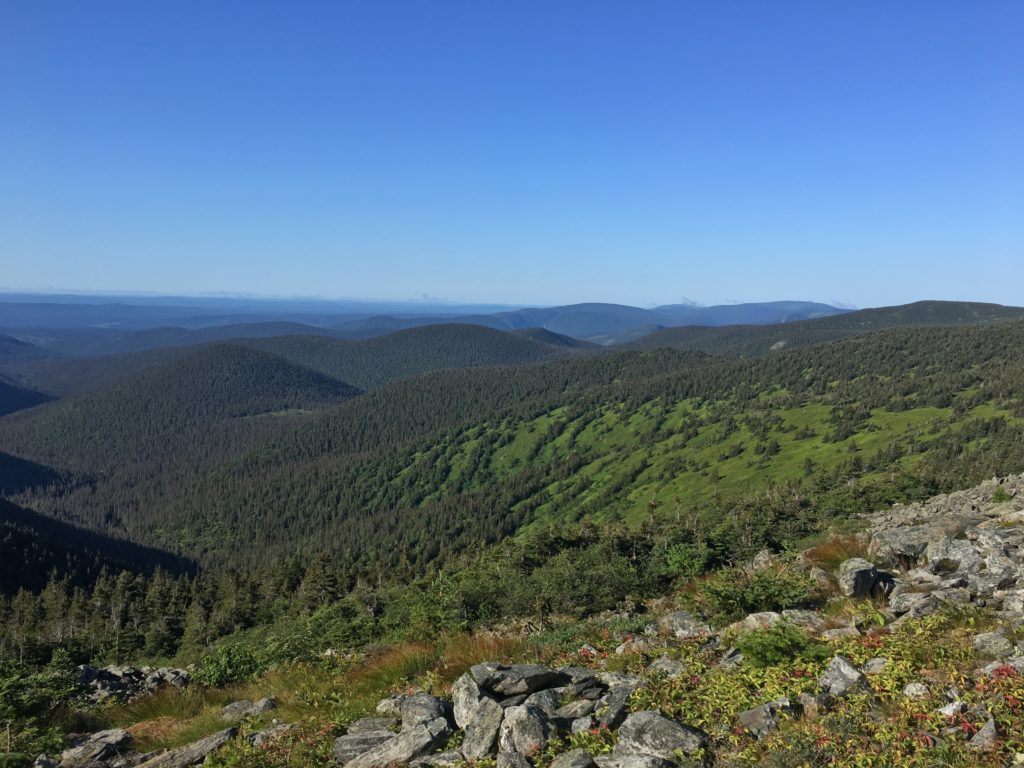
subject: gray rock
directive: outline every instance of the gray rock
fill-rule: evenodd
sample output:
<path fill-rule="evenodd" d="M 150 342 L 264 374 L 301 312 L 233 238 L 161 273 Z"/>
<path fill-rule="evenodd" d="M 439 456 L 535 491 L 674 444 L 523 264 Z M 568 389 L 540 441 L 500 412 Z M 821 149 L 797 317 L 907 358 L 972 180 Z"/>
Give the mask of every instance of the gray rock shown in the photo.
<path fill-rule="evenodd" d="M 596 723 L 593 717 L 588 716 L 584 716 L 572 720 L 569 730 L 572 733 L 577 733 L 591 730 L 595 727 Z"/>
<path fill-rule="evenodd" d="M 663 656 L 650 664 L 647 668 L 648 672 L 660 674 L 670 679 L 675 679 L 685 673 L 687 667 L 680 661 Z"/>
<path fill-rule="evenodd" d="M 874 591 L 876 586 L 879 582 L 880 575 L 874 564 L 862 558 L 851 558 L 840 564 L 837 575 L 838 586 L 844 595 L 860 598 L 870 596 Z"/>
<path fill-rule="evenodd" d="M 888 658 L 884 657 L 876 657 L 867 661 L 861 668 L 862 672 L 867 675 L 873 675 L 881 673 L 889 664 Z"/>
<path fill-rule="evenodd" d="M 57 761 L 50 758 L 46 754 L 41 754 L 32 762 L 32 768 L 59 768 L 59 764 Z"/>
<path fill-rule="evenodd" d="M 499 753 L 496 760 L 496 768 L 532 768 L 530 762 L 520 753 L 511 752 L 509 753 Z"/>
<path fill-rule="evenodd" d="M 62 756 L 62 762 L 69 764 L 98 764 L 112 760 L 127 751 L 133 740 L 132 735 L 125 729 L 110 729 L 94 733 L 80 740 L 72 747 L 63 751 Z"/>
<path fill-rule="evenodd" d="M 561 707 L 554 712 L 554 716 L 558 718 L 574 720 L 593 713 L 596 707 L 596 702 L 585 699 L 578 699 Z"/>
<path fill-rule="evenodd" d="M 1013 655 L 1015 649 L 1011 641 L 1001 634 L 996 632 L 988 632 L 975 635 L 972 641 L 976 653 L 982 657 L 994 659 L 1004 659 Z"/>
<path fill-rule="evenodd" d="M 535 706 L 543 711 L 550 717 L 554 716 L 555 711 L 559 709 L 562 703 L 562 689 L 548 689 L 531 694 L 524 703 L 530 705 Z"/>
<path fill-rule="evenodd" d="M 797 701 L 805 718 L 816 719 L 827 713 L 834 699 L 830 695 L 819 693 L 815 694 L 804 692 L 797 695 Z"/>
<path fill-rule="evenodd" d="M 938 535 L 934 527 L 925 525 L 876 531 L 872 536 L 868 548 L 868 554 L 880 561 L 902 567 L 907 567 L 919 561 L 926 551 L 928 543 Z"/>
<path fill-rule="evenodd" d="M 611 729 L 618 728 L 625 720 L 629 711 L 628 705 L 629 699 L 636 687 L 627 685 L 613 687 L 604 699 L 606 707 L 599 715 L 598 724 L 603 727 Z"/>
<path fill-rule="evenodd" d="M 599 768 L 678 768 L 675 761 L 648 755 L 625 755 L 606 754 L 594 756 L 594 761 Z"/>
<path fill-rule="evenodd" d="M 227 722 L 235 722 L 245 717 L 258 715 L 275 709 L 277 705 L 275 699 L 271 698 L 264 698 L 255 702 L 244 700 L 237 701 L 227 705 L 222 709 L 221 718 Z"/>
<path fill-rule="evenodd" d="M 295 724 L 283 723 L 278 723 L 268 728 L 260 731 L 248 737 L 248 742 L 254 746 L 261 746 L 272 742 L 279 738 L 296 727 Z"/>
<path fill-rule="evenodd" d="M 550 768 L 592 768 L 596 765 L 592 756 L 585 749 L 576 749 L 557 756 L 550 764 Z"/>
<path fill-rule="evenodd" d="M 737 716 L 740 722 L 747 731 L 759 739 L 766 737 L 779 726 L 783 714 L 795 714 L 799 708 L 787 698 L 780 698 L 757 707 L 740 712 Z"/>
<path fill-rule="evenodd" d="M 661 631 L 677 639 L 686 639 L 703 636 L 711 633 L 710 626 L 699 620 L 687 611 L 676 611 L 661 617 L 658 622 L 658 626 Z"/>
<path fill-rule="evenodd" d="M 981 751 L 987 751 L 997 746 L 999 739 L 999 733 L 995 721 L 990 718 L 970 739 L 969 746 L 972 750 Z"/>
<path fill-rule="evenodd" d="M 465 673 L 456 680 L 452 688 L 452 697 L 454 721 L 459 728 L 465 728 L 473 719 L 482 699 L 488 698 L 481 690 L 475 679 L 469 673 Z"/>
<path fill-rule="evenodd" d="M 856 627 L 839 627 L 821 632 L 821 637 L 827 640 L 836 641 L 840 640 L 860 637 L 861 633 Z"/>
<path fill-rule="evenodd" d="M 929 695 L 929 691 L 928 686 L 920 682 L 911 682 L 904 687 L 902 692 L 905 697 L 912 700 L 921 700 L 926 699 Z"/>
<path fill-rule="evenodd" d="M 364 718 L 358 719 L 349 724 L 346 730 L 346 734 L 353 734 L 384 731 L 391 731 L 397 727 L 399 722 L 397 719 L 390 717 L 378 717 L 376 718 Z"/>
<path fill-rule="evenodd" d="M 377 705 L 376 710 L 378 714 L 383 716 L 400 717 L 401 709 L 401 702 L 407 697 L 403 695 L 396 695 L 381 700 Z"/>
<path fill-rule="evenodd" d="M 551 734 L 551 725 L 548 717 L 543 711 L 530 705 L 521 705 L 507 708 L 499 730 L 498 744 L 500 752 L 516 752 L 526 755 L 531 755 L 544 749 Z"/>
<path fill-rule="evenodd" d="M 466 727 L 462 748 L 462 752 L 467 758 L 479 760 L 484 758 L 495 751 L 500 729 L 504 716 L 504 710 L 497 702 L 489 698 L 484 698 L 480 701 L 473 718 Z"/>
<path fill-rule="evenodd" d="M 453 768 L 464 764 L 466 760 L 465 756 L 459 751 L 447 751 L 449 752 L 438 753 L 415 759 L 409 763 L 409 768 Z"/>
<path fill-rule="evenodd" d="M 934 601 L 931 591 L 910 591 L 907 589 L 897 587 L 890 596 L 888 602 L 889 609 L 896 614 L 903 614 L 912 610 L 919 604 L 930 599 Z"/>
<path fill-rule="evenodd" d="M 814 611 L 806 610 L 787 609 L 782 611 L 782 616 L 785 621 L 812 632 L 820 632 L 824 627 L 824 621 L 819 614 Z"/>
<path fill-rule="evenodd" d="M 401 725 L 402 730 L 408 730 L 433 721 L 439 718 L 450 720 L 450 705 L 436 697 L 425 693 L 420 693 L 406 697 L 400 704 Z"/>
<path fill-rule="evenodd" d="M 783 621 L 781 614 L 769 611 L 751 614 L 741 620 L 730 625 L 728 629 L 733 632 L 745 632 L 756 631 L 772 627 Z"/>
<path fill-rule="evenodd" d="M 171 750 L 147 760 L 139 765 L 138 768 L 185 768 L 201 764 L 207 756 L 214 752 L 236 736 L 238 730 L 233 727 L 221 731 L 186 746 Z"/>
<path fill-rule="evenodd" d="M 393 764 L 404 764 L 434 751 L 445 743 L 451 732 L 449 721 L 443 717 L 439 717 L 432 721 L 415 725 L 406 729 L 397 735 L 392 734 L 391 739 L 353 758 L 346 763 L 346 768 L 376 768 Z"/>
<path fill-rule="evenodd" d="M 866 678 L 858 669 L 842 656 L 835 656 L 819 679 L 819 684 L 823 692 L 836 697 L 842 697 L 855 690 L 866 686 Z"/>
<path fill-rule="evenodd" d="M 334 743 L 334 758 L 340 765 L 344 765 L 359 755 L 366 753 L 388 742 L 396 736 L 393 731 L 383 730 L 350 732 L 337 738 Z"/>
<path fill-rule="evenodd" d="M 706 734 L 698 729 L 668 719 L 654 711 L 644 711 L 631 714 L 619 729 L 618 738 L 613 754 L 617 757 L 629 755 L 643 755 L 672 761 L 678 752 L 689 755 L 709 746 L 709 740 Z"/>
<path fill-rule="evenodd" d="M 492 662 L 486 662 L 472 667 L 470 673 L 481 689 L 506 697 L 529 694 L 539 690 L 566 684 L 571 681 L 566 674 L 541 665 L 503 665 Z"/>

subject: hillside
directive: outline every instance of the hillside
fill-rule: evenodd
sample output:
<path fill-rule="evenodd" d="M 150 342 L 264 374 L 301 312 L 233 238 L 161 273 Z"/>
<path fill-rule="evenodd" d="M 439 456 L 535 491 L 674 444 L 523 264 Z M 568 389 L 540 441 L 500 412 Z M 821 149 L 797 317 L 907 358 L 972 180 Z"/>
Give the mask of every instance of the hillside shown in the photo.
<path fill-rule="evenodd" d="M 19 385 L 0 376 L 0 416 L 39 405 L 53 399 L 44 393 Z"/>
<path fill-rule="evenodd" d="M 980 303 L 927 301 L 891 307 L 862 310 L 808 320 L 772 325 L 729 325 L 722 327 L 695 326 L 660 329 L 637 340 L 635 346 L 647 348 L 666 347 L 698 350 L 717 355 L 747 357 L 784 349 L 789 349 L 827 343 L 869 331 L 911 326 L 917 327 L 983 324 L 1024 318 L 1024 308 Z"/>
<path fill-rule="evenodd" d="M 35 418 L 0 421 L 0 448 L 49 466 L 82 474 L 80 484 L 57 494 L 26 497 L 34 509 L 66 520 L 71 514 L 99 529 L 112 514 L 134 540 L 212 561 L 224 558 L 254 561 L 327 548 L 361 574 L 405 562 L 417 569 L 481 543 L 493 542 L 546 522 L 689 519 L 697 525 L 747 526 L 752 541 L 782 544 L 867 504 L 945 488 L 1022 464 L 1020 371 L 1024 365 L 1024 322 L 990 326 L 892 329 L 829 345 L 749 360 L 726 361 L 672 350 L 630 351 L 578 356 L 527 366 L 438 371 L 387 384 L 351 401 L 292 417 L 235 421 L 230 428 L 183 430 L 173 446 L 149 440 L 144 421 L 117 417 L 138 408 L 96 409 L 75 423 L 73 401 L 51 405 Z M 113 433 L 100 447 L 80 437 L 54 442 L 58 423 L 90 434 Z M 793 487 L 794 495 L 774 498 L 771 487 Z M 118 473 L 93 480 L 93 473 L 114 467 Z M 277 533 L 283 525 L 290 531 L 286 544 Z M 146 461 L 163 468 L 152 478 Z"/>
<path fill-rule="evenodd" d="M 24 363 L 47 358 L 53 355 L 36 346 L 10 336 L 0 335 L 0 365 Z"/>
<path fill-rule="evenodd" d="M 169 363 L 152 366 L 88 394 L 52 403 L 27 419 L 10 418 L 3 427 L 13 453 L 26 455 L 43 463 L 88 472 L 108 471 L 130 456 L 132 461 L 148 460 L 180 446 L 178 441 L 195 430 L 205 431 L 218 422 L 241 420 L 252 416 L 320 407 L 356 396 L 359 391 L 349 385 L 267 353 L 232 344 L 204 346 Z"/>
<path fill-rule="evenodd" d="M 111 538 L 48 518 L 0 499 L 0 595 L 14 593 L 20 588 L 39 592 L 51 578 L 67 579 L 69 584 L 90 587 L 104 570 L 110 573 L 125 571 L 150 574 L 159 568 L 171 574 L 190 573 L 195 566 L 187 560 L 158 550 Z"/>

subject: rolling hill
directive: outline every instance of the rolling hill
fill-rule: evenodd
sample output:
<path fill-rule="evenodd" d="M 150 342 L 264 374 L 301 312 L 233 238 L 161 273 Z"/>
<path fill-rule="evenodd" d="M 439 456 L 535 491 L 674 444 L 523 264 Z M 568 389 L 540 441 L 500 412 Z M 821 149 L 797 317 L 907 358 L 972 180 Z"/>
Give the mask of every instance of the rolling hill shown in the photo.
<path fill-rule="evenodd" d="M 297 364 L 366 389 L 403 377 L 438 369 L 534 363 L 584 351 L 594 346 L 538 328 L 506 333 L 475 325 L 451 324 L 419 327 L 385 336 L 359 341 L 350 341 L 319 335 L 272 335 L 266 338 L 236 338 L 233 343 L 273 354 Z M 63 397 L 81 394 L 113 383 L 123 377 L 156 365 L 166 365 L 191 353 L 192 348 L 173 346 L 116 355 L 42 361 L 5 368 L 10 374 L 52 394 Z"/>

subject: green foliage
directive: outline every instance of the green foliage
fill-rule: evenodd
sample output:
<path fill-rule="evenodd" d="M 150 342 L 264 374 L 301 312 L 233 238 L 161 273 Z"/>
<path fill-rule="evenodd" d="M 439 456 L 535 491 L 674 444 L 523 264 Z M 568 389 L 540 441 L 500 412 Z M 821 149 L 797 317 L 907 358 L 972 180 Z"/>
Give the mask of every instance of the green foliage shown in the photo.
<path fill-rule="evenodd" d="M 252 680 L 265 669 L 256 655 L 249 647 L 238 644 L 224 644 L 218 646 L 210 653 L 202 657 L 197 665 L 193 677 L 199 683 L 214 687 L 222 687 L 230 683 Z"/>
<path fill-rule="evenodd" d="M 992 494 L 991 500 L 995 503 L 1004 503 L 1011 500 L 1012 497 L 1003 486 L 998 486 Z"/>
<path fill-rule="evenodd" d="M 58 652 L 45 667 L 35 670 L 26 665 L 10 661 L 0 663 L 0 731 L 3 749 L 9 752 L 35 755 L 59 750 L 63 739 L 61 716 L 67 703 L 79 690 L 76 672 L 67 654 Z"/>
<path fill-rule="evenodd" d="M 808 574 L 783 566 L 775 566 L 756 570 L 736 567 L 721 570 L 694 584 L 693 601 L 707 616 L 726 621 L 739 619 L 751 613 L 782 610 L 807 606 L 811 598 L 812 584 Z"/>
<path fill-rule="evenodd" d="M 775 666 L 799 658 L 819 660 L 826 658 L 829 652 L 828 645 L 816 641 L 800 628 L 788 622 L 783 622 L 774 626 L 761 630 L 745 633 L 737 639 L 735 645 L 743 655 L 744 660 L 760 667 Z"/>

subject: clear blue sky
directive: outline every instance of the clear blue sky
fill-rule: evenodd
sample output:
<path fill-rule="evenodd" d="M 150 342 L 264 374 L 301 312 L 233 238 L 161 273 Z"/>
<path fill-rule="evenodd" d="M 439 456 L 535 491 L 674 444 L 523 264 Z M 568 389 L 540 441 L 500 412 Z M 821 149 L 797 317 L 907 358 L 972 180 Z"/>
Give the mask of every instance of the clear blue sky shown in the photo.
<path fill-rule="evenodd" d="M 293 2 L 6 0 L 0 4 L 0 288 L 250 293 L 548 303 L 594 300 L 650 305 L 689 297 L 705 303 L 784 298 L 844 301 L 864 307 L 927 298 L 960 298 L 1024 304 L 1024 4 L 1017 1 L 741 2 L 571 2 L 448 0 Z"/>

